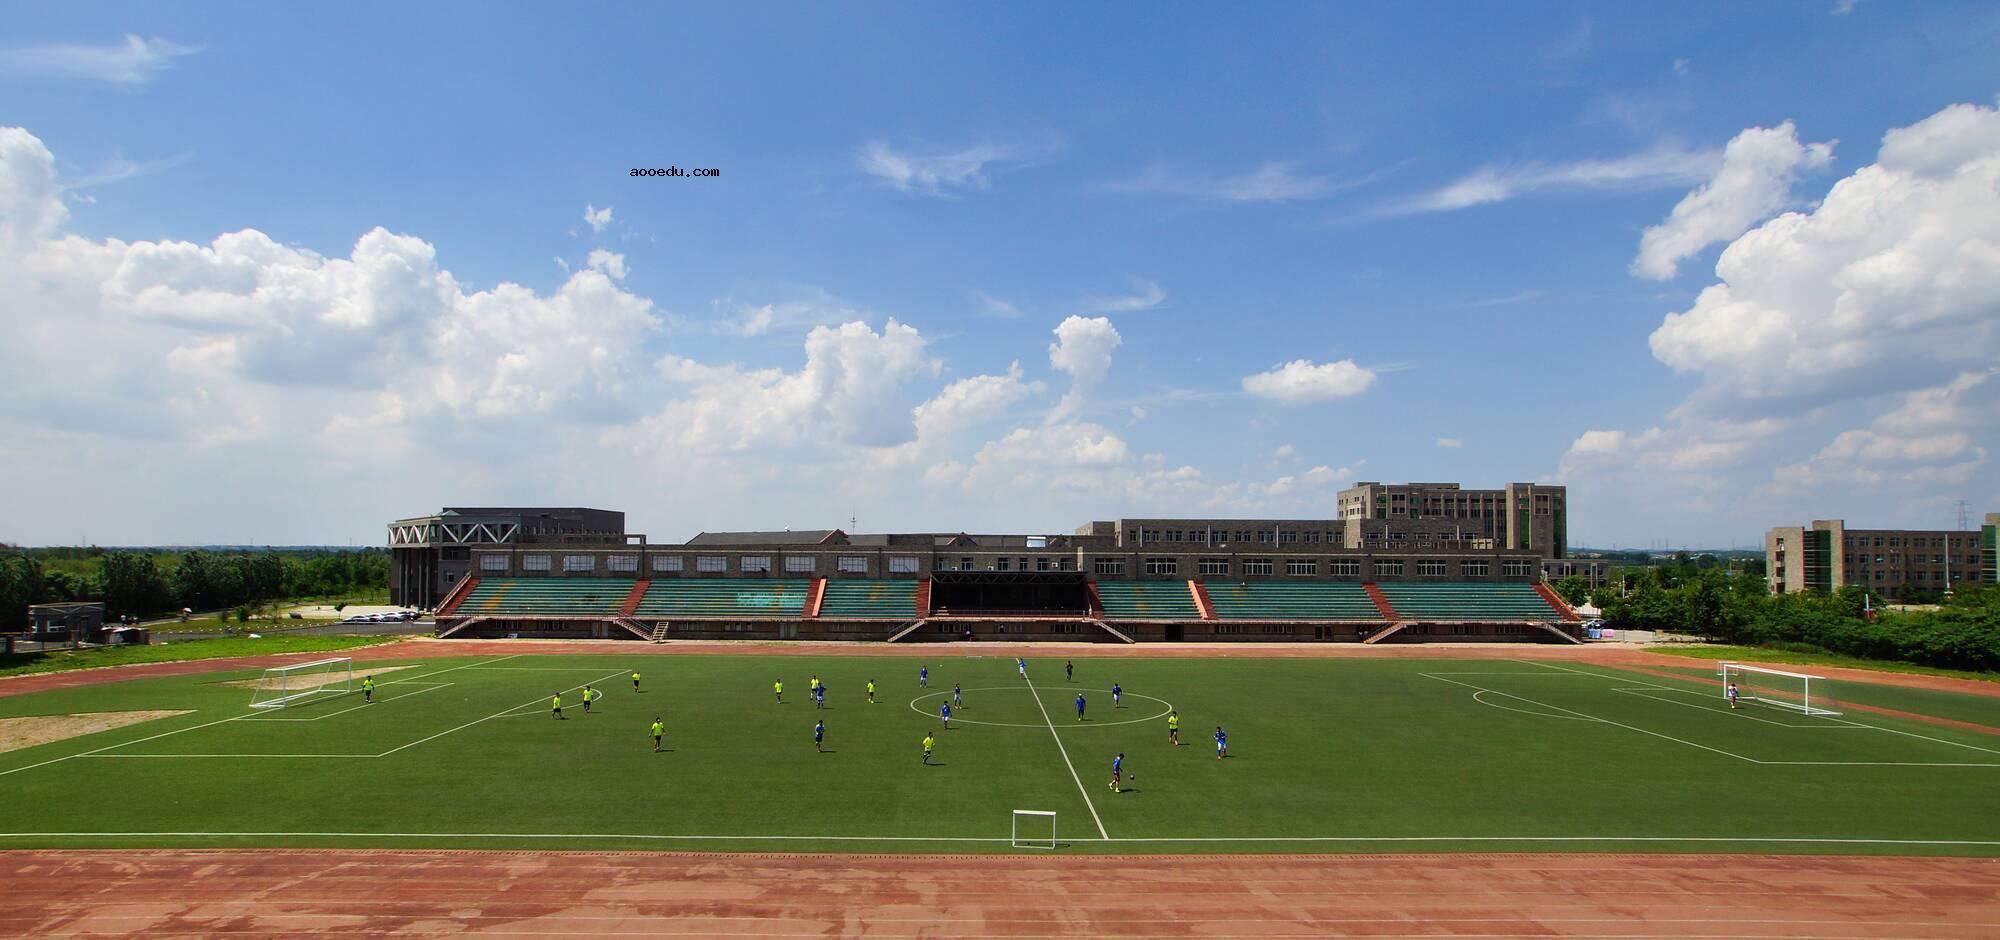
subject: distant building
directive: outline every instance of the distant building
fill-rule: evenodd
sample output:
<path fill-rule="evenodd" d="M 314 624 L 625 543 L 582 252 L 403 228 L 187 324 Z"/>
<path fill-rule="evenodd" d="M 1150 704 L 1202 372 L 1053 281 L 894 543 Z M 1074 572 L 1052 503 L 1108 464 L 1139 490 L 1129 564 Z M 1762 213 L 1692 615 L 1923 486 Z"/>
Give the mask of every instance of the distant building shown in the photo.
<path fill-rule="evenodd" d="M 1544 558 L 1566 558 L 1566 487 L 1528 483 L 1510 483 L 1499 489 L 1463 489 L 1458 483 L 1422 483 L 1388 484 L 1361 481 L 1339 493 L 1337 503 L 1345 548 L 1396 551 L 1447 545 L 1466 549 L 1530 552 Z"/>
<path fill-rule="evenodd" d="M 106 605 L 99 602 L 68 602 L 30 605 L 28 609 L 32 633 L 40 639 L 58 638 L 71 641 L 96 642 L 102 633 L 106 614 Z"/>
<path fill-rule="evenodd" d="M 1932 593 L 1967 583 L 1996 583 L 1996 530 L 2000 530 L 2000 513 L 1987 514 L 1981 531 L 1850 529 L 1840 520 L 1816 520 L 1806 527 L 1777 527 L 1767 531 L 1765 549 L 1768 581 L 1774 593 L 1805 591 L 1829 592 L 1850 586 L 1860 586 L 1887 597 L 1900 597 L 1913 592 Z"/>
<path fill-rule="evenodd" d="M 1555 582 L 1571 576 L 1583 577 L 1590 588 L 1601 588 L 1608 583 L 1612 564 L 1604 559 L 1584 558 L 1561 558 L 1557 559 L 1543 559 L 1540 564 L 1542 579 L 1546 582 Z"/>
<path fill-rule="evenodd" d="M 623 512 L 583 508 L 493 508 L 447 507 L 434 515 L 395 520 L 389 526 L 389 546 L 392 553 L 390 592 L 392 605 L 432 608 L 458 583 L 472 572 L 472 550 L 510 550 L 517 546 L 559 544 L 569 541 L 582 541 L 599 545 L 629 542 Z"/>

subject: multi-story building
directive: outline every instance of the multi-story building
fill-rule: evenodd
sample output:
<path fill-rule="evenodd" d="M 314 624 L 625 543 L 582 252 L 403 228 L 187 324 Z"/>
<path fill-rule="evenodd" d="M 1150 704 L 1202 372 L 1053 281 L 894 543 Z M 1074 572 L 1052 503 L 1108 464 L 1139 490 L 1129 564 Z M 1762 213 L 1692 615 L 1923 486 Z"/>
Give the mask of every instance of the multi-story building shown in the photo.
<path fill-rule="evenodd" d="M 1531 552 L 1544 558 L 1566 558 L 1566 487 L 1528 483 L 1510 483 L 1499 489 L 1464 489 L 1457 483 L 1387 484 L 1361 481 L 1337 494 L 1344 546 L 1353 549 L 1451 543 L 1473 549 L 1487 548 Z"/>
<path fill-rule="evenodd" d="M 1940 593 L 1965 583 L 1995 583 L 1995 530 L 2000 527 L 2000 513 L 1987 515 L 1979 532 L 1956 530 L 1909 530 L 1849 529 L 1842 520 L 1815 520 L 1808 526 L 1770 528 L 1765 539 L 1767 575 L 1773 592 L 1830 591 L 1857 585 L 1888 597 Z"/>
<path fill-rule="evenodd" d="M 1131 519 L 1091 522 L 1068 534 L 849 533 L 839 529 L 701 533 L 681 544 L 657 544 L 623 530 L 623 514 L 591 510 L 454 509 L 389 525 L 396 558 L 391 590 L 398 603 L 437 607 L 442 632 L 611 636 L 739 637 L 884 639 L 923 622 L 925 632 L 1043 638 L 1100 630 L 1121 638 L 1172 640 L 1206 638 L 1365 640 L 1439 633 L 1461 639 L 1569 637 L 1560 626 L 1575 616 L 1541 585 L 1541 556 L 1463 540 L 1404 540 L 1347 548 L 1340 519 Z"/>
<path fill-rule="evenodd" d="M 564 542 L 623 543 L 635 538 L 643 544 L 644 536 L 627 537 L 623 512 L 582 508 L 488 508 L 446 507 L 436 514 L 397 520 L 389 525 L 389 545 L 391 549 L 390 592 L 393 605 L 431 608 L 473 570 L 473 552 L 533 545 L 555 545 Z"/>

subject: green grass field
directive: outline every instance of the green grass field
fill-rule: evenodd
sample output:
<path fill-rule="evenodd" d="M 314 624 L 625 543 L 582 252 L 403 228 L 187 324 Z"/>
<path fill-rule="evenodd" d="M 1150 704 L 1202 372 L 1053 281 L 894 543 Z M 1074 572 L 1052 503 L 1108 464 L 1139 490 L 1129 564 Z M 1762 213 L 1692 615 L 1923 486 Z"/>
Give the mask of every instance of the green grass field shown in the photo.
<path fill-rule="evenodd" d="M 438 659 L 381 676 L 376 705 L 332 694 L 286 710 L 251 711 L 249 690 L 221 684 L 256 672 L 150 679 L 0 698 L 0 718 L 141 709 L 195 709 L 194 713 L 0 754 L 0 846 L 267 846 L 1006 852 L 1012 809 L 1055 811 L 1062 852 L 1703 851 L 2000 855 L 2000 737 L 1856 711 L 1818 719 L 1760 706 L 1730 714 L 1707 676 L 1682 681 L 1604 668 L 1489 660 L 1083 659 L 1069 684 L 1057 659 L 1032 660 L 1032 692 L 1008 658 L 932 657 L 930 689 L 917 689 L 915 658 L 585 655 Z M 2000 700 L 1927 692 L 1895 705 L 2000 727 Z M 950 731 L 937 730 L 936 708 L 958 682 L 966 697 Z M 1134 779 L 1118 794 L 1107 788 L 1110 759 L 1122 750 Z M 1168 745 L 1163 715 L 1171 705 L 1185 718 L 1182 748 Z M 816 711 L 805 694 L 812 673 L 829 682 L 828 709 Z M 591 681 L 607 693 L 591 715 L 582 712 L 576 690 Z M 1218 722 L 1229 729 L 1232 757 L 1216 760 L 1211 733 Z M 653 754 L 646 725 L 663 716 L 668 752 Z M 938 732 L 934 766 L 919 762 L 924 732 Z M 1844 701 L 1878 696 L 1879 687 L 1837 686 Z M 827 721 L 826 754 L 813 751 L 811 727 Z M 567 720 L 551 719 L 548 698 L 562 689 Z M 1114 710 L 1107 690 L 1115 680 L 1126 688 L 1125 707 Z M 1089 721 L 1076 721 L 1072 698 L 1085 690 Z M 878 681 L 877 705 L 862 694 L 868 678 Z M 632 691 L 630 669 L 643 671 L 643 692 Z"/>

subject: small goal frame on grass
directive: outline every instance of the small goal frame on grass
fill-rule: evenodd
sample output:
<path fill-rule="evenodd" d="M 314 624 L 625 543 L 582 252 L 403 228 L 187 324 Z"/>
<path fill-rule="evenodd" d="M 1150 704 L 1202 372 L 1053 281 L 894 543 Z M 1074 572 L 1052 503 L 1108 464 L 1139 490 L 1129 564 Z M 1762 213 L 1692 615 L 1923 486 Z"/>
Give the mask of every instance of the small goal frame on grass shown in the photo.
<path fill-rule="evenodd" d="M 282 709 L 318 694 L 345 694 L 353 690 L 352 658 L 336 657 L 267 668 L 257 684 L 250 707 L 254 709 Z M 334 673 L 340 674 L 339 680 L 311 681 Z"/>
<path fill-rule="evenodd" d="M 1827 690 L 1827 680 L 1823 677 L 1740 663 L 1726 662 L 1717 665 L 1721 679 L 1721 693 L 1726 700 L 1732 683 L 1738 687 L 1738 700 L 1785 709 L 1809 716 L 1832 717 L 1842 714 L 1839 705 Z"/>
<path fill-rule="evenodd" d="M 1056 835 L 1056 813 L 1052 811 L 1026 810 L 1017 809 L 1012 811 L 1010 826 L 1010 844 L 1014 849 L 1027 848 L 1053 850 L 1057 848 Z M 1024 841 L 1021 832 L 1022 817 L 1029 817 L 1032 821 L 1046 818 L 1049 828 L 1049 836 L 1045 844 L 1039 839 L 1032 839 Z M 1035 827 L 1039 832 L 1039 823 Z"/>

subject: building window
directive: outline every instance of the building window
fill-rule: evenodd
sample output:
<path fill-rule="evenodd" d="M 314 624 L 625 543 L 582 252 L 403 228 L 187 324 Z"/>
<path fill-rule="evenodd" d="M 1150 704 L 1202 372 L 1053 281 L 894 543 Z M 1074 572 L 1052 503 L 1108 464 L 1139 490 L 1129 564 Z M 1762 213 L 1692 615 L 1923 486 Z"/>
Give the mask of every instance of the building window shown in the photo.
<path fill-rule="evenodd" d="M 1355 559 L 1334 559 L 1329 561 L 1329 574 L 1335 576 L 1343 576 L 1354 577 L 1360 575 L 1360 561 Z"/>
<path fill-rule="evenodd" d="M 1503 566 L 1504 575 L 1508 577 L 1525 577 L 1529 575 L 1531 563 L 1527 561 L 1506 561 Z"/>
<path fill-rule="evenodd" d="M 1010 560 L 1005 556 L 997 558 L 995 570 L 1000 571 L 1010 571 Z"/>
<path fill-rule="evenodd" d="M 739 570 L 744 573 L 768 573 L 771 569 L 771 561 L 770 556 L 741 556 Z"/>
<path fill-rule="evenodd" d="M 784 558 L 784 570 L 789 573 L 812 573 L 816 571 L 816 558 L 812 556 L 791 555 Z"/>
<path fill-rule="evenodd" d="M 718 573 L 727 571 L 726 556 L 697 556 L 697 571 L 704 573 Z"/>
<path fill-rule="evenodd" d="M 1037 557 L 1035 560 L 1035 570 L 1040 571 L 1047 571 L 1051 570 L 1050 565 L 1050 559 L 1047 557 Z"/>
<path fill-rule="evenodd" d="M 508 559 L 506 555 L 496 554 L 485 554 L 480 557 L 480 570 L 491 572 L 503 572 L 507 570 L 508 564 Z"/>
<path fill-rule="evenodd" d="M 1446 564 L 1443 560 L 1433 559 L 1419 559 L 1416 564 L 1416 574 L 1421 577 L 1443 577 L 1446 572 Z"/>
<path fill-rule="evenodd" d="M 1268 530 L 1261 530 L 1257 531 L 1256 542 L 1267 544 L 1272 541 L 1272 532 Z"/>
<path fill-rule="evenodd" d="M 1099 575 L 1110 575 L 1123 576 L 1125 572 L 1125 560 L 1121 558 L 1096 558 L 1093 563 L 1094 572 Z"/>
<path fill-rule="evenodd" d="M 839 556 L 837 560 L 837 570 L 844 573 L 856 573 L 865 574 L 868 570 L 868 560 L 866 556 Z"/>
<path fill-rule="evenodd" d="M 682 557 L 677 555 L 655 555 L 652 560 L 652 569 L 656 572 L 682 572 L 684 568 L 684 561 Z"/>
<path fill-rule="evenodd" d="M 959 570 L 964 571 L 969 571 L 974 570 L 973 565 L 974 561 L 971 557 L 961 557 L 959 560 Z"/>
<path fill-rule="evenodd" d="M 552 556 L 545 554 L 530 554 L 522 556 L 522 568 L 526 571 L 541 571 L 545 572 L 551 570 L 552 564 Z"/>
<path fill-rule="evenodd" d="M 890 562 L 890 572 L 895 573 L 915 573 L 919 571 L 917 557 L 891 557 Z"/>
<path fill-rule="evenodd" d="M 639 560 L 637 555 L 624 554 L 607 556 L 607 569 L 611 571 L 633 573 L 637 572 L 639 565 Z"/>
<path fill-rule="evenodd" d="M 1489 563 L 1484 561 L 1463 561 L 1461 565 L 1461 576 L 1469 578 L 1483 578 L 1489 576 Z"/>
<path fill-rule="evenodd" d="M 1378 559 L 1373 562 L 1373 571 L 1376 576 L 1388 576 L 1399 577 L 1403 575 L 1404 569 L 1404 562 L 1400 559 Z"/>
<path fill-rule="evenodd" d="M 1242 560 L 1243 574 L 1247 576 L 1252 575 L 1272 575 L 1274 571 L 1274 561 L 1269 558 L 1246 558 Z"/>
<path fill-rule="evenodd" d="M 1176 558 L 1148 558 L 1145 563 L 1146 574 L 1153 575 L 1172 575 L 1178 573 L 1178 563 Z"/>
<path fill-rule="evenodd" d="M 1198 570 L 1201 575 L 1213 575 L 1226 576 L 1230 573 L 1228 558 L 1203 558 L 1198 560 Z"/>
<path fill-rule="evenodd" d="M 1315 559 L 1288 559 L 1286 566 L 1286 575 L 1299 576 L 1313 576 L 1317 574 L 1318 564 Z"/>
<path fill-rule="evenodd" d="M 595 570 L 595 557 L 590 555 L 564 555 L 563 572 L 586 572 Z"/>

